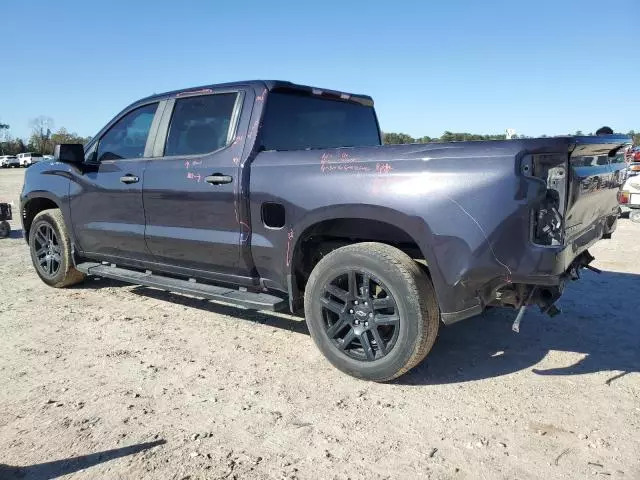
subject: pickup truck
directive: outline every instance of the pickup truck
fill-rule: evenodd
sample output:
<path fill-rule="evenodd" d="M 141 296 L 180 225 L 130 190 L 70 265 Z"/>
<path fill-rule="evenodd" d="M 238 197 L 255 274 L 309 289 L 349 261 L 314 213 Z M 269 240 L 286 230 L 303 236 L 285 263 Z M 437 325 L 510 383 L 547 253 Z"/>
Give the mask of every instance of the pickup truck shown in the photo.
<path fill-rule="evenodd" d="M 481 314 L 486 308 L 499 306 L 522 310 L 532 304 L 552 314 L 567 280 L 574 279 L 592 259 L 587 248 L 615 231 L 618 211 L 617 195 L 624 176 L 622 165 L 611 160 L 631 139 L 615 135 L 399 145 L 384 145 L 371 97 L 277 81 L 249 81 L 192 88 L 146 97 L 121 110 L 87 145 L 57 145 L 54 161 L 36 163 L 26 172 L 19 211 L 36 273 L 51 287 L 68 287 L 92 275 L 200 297 L 252 309 L 282 311 L 304 314 L 311 336 L 325 357 L 337 368 L 355 377 L 384 382 L 402 375 L 422 361 L 433 346 L 439 327 Z"/>

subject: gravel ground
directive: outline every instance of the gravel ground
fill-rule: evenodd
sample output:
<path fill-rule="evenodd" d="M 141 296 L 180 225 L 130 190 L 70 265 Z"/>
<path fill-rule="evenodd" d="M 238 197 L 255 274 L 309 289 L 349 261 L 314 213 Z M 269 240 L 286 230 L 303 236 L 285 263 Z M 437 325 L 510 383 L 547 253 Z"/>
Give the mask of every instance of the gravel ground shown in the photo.
<path fill-rule="evenodd" d="M 12 222 L 12 237 L 0 241 L 0 478 L 79 479 L 320 478 L 324 479 L 431 478 L 471 479 L 588 478 L 640 479 L 640 315 L 640 226 L 622 218 L 613 240 L 600 242 L 592 251 L 603 275 L 585 272 L 581 281 L 572 283 L 560 303 L 564 313 L 550 320 L 533 309 L 525 315 L 520 334 L 510 332 L 514 312 L 496 310 L 442 330 L 434 349 L 423 364 L 391 385 L 354 380 L 331 367 L 314 346 L 302 320 L 285 315 L 250 312 L 185 296 L 98 279 L 67 290 L 55 290 L 44 285 L 33 271 L 18 219 Z M 0 201 L 17 201 L 23 178 L 23 170 L 0 170 Z"/>

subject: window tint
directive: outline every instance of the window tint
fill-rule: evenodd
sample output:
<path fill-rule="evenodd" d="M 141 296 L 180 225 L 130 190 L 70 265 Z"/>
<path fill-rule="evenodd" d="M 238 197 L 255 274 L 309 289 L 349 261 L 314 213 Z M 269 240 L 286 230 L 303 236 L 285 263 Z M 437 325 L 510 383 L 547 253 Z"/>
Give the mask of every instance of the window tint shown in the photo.
<path fill-rule="evenodd" d="M 299 150 L 313 148 L 329 148 L 355 146 L 372 146 L 380 144 L 379 132 L 373 108 L 356 103 L 315 97 L 294 93 L 272 92 L 268 98 L 262 134 L 262 147 L 266 150 Z"/>
<path fill-rule="evenodd" d="M 165 156 L 204 154 L 217 150 L 227 145 L 229 131 L 231 124 L 233 110 L 238 93 L 225 93 L 184 98 L 176 100 L 168 134 L 165 151 Z"/>
<path fill-rule="evenodd" d="M 37 153 L 34 153 L 30 154 L 31 157 L 36 158 L 41 158 L 42 156 L 42 154 Z"/>
<path fill-rule="evenodd" d="M 158 103 L 153 103 L 139 108 L 130 112 L 113 125 L 104 136 L 100 139 L 98 147 L 98 161 L 128 158 L 138 158 L 143 156 L 148 135 L 157 107 Z"/>

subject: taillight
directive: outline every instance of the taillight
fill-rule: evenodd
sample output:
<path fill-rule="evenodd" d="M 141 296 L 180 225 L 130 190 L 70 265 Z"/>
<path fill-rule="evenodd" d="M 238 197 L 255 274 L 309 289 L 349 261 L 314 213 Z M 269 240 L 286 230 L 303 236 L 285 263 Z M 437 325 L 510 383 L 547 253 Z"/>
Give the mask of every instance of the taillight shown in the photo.
<path fill-rule="evenodd" d="M 628 204 L 629 202 L 630 196 L 629 192 L 625 191 L 620 191 L 622 192 L 618 192 L 618 203 L 621 204 Z"/>
<path fill-rule="evenodd" d="M 629 170 L 632 171 L 636 172 L 640 172 L 640 164 L 636 164 L 638 165 L 633 165 L 629 166 Z M 640 158 L 639 159 L 640 161 Z"/>
<path fill-rule="evenodd" d="M 640 161 L 640 151 L 638 151 L 634 153 L 633 156 L 634 161 Z"/>
<path fill-rule="evenodd" d="M 564 244 L 564 217 L 566 201 L 568 180 L 567 169 L 567 154 L 537 154 L 530 156 L 533 176 L 542 180 L 546 185 L 546 193 L 532 213 L 533 242 L 540 245 L 554 246 Z"/>

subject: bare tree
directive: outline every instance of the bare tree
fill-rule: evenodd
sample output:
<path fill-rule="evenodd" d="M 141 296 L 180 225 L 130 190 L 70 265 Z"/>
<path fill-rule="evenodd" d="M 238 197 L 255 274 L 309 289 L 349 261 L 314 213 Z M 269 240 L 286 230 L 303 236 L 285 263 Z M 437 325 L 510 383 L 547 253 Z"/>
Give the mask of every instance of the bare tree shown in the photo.
<path fill-rule="evenodd" d="M 49 148 L 51 133 L 54 126 L 54 122 L 52 118 L 47 116 L 40 116 L 31 120 L 29 123 L 32 129 L 31 142 L 38 151 L 44 154 L 51 153 L 52 148 Z"/>

